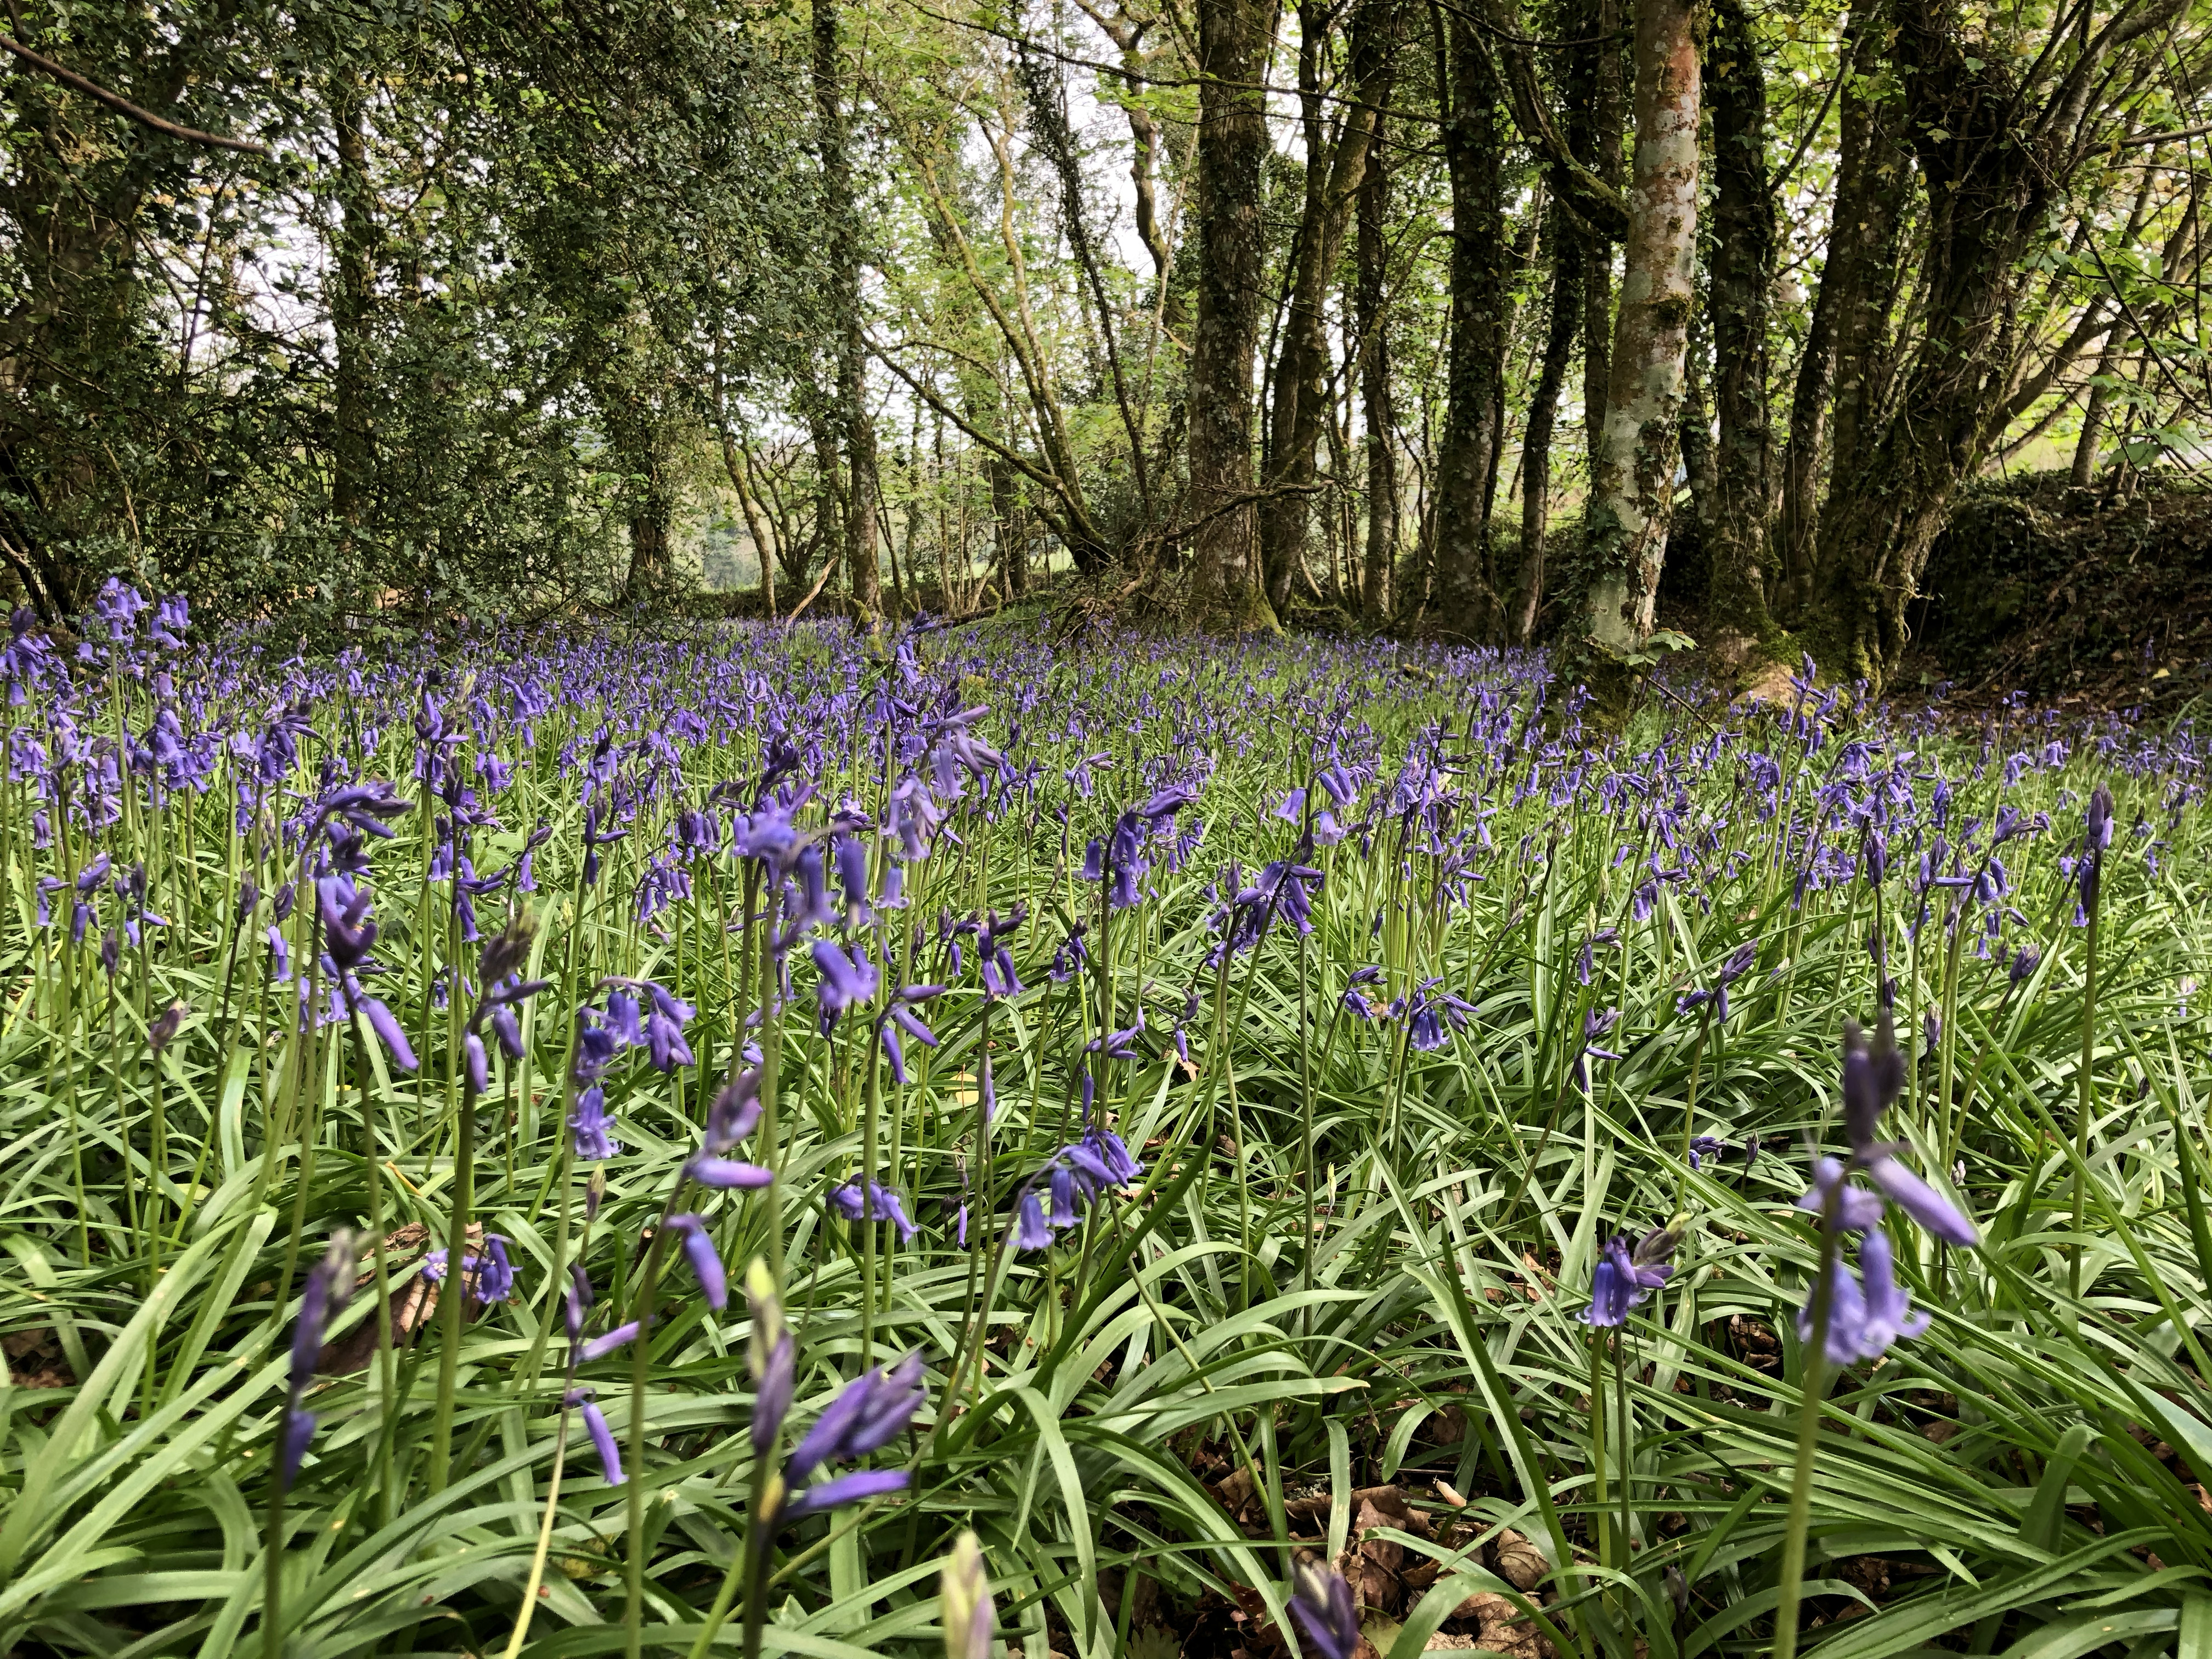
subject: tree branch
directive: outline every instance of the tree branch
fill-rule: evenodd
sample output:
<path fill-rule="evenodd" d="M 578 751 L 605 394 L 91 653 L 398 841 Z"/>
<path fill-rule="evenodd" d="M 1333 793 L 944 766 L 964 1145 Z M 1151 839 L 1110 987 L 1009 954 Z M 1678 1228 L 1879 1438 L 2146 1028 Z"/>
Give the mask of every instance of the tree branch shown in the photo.
<path fill-rule="evenodd" d="M 190 143 L 265 156 L 270 154 L 265 146 L 255 141 L 222 137 L 170 122 L 48 58 L 4 33 L 0 33 L 0 46 L 51 78 L 81 93 L 150 130 Z"/>

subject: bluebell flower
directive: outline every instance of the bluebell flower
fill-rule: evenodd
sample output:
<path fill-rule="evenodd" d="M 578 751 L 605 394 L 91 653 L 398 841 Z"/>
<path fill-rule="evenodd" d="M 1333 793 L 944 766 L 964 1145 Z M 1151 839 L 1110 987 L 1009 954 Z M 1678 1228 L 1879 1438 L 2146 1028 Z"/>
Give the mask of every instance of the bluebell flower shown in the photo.
<path fill-rule="evenodd" d="M 1299 1563 L 1288 1608 L 1301 1633 L 1320 1659 L 1352 1659 L 1363 1643 L 1358 1614 L 1351 1587 L 1340 1573 L 1316 1561 Z"/>
<path fill-rule="evenodd" d="M 872 1000 L 880 982 L 880 975 L 863 948 L 856 946 L 850 956 L 836 940 L 817 939 L 809 947 L 820 976 L 818 989 L 821 1028 L 825 1036 L 848 1008 Z"/>
<path fill-rule="evenodd" d="M 473 1294 L 479 1305 L 485 1306 L 507 1300 L 512 1295 L 516 1274 L 507 1253 L 507 1242 L 501 1235 L 486 1234 L 484 1255 L 481 1261 L 471 1259 L 477 1273 Z"/>
<path fill-rule="evenodd" d="M 1715 1018 L 1724 1023 L 1729 1016 L 1729 987 L 1743 975 L 1756 963 L 1757 941 L 1748 939 L 1739 945 L 1723 963 L 1711 986 L 1693 990 L 1677 1000 L 1678 1012 L 1687 1014 L 1710 1001 L 1713 1006 Z"/>
<path fill-rule="evenodd" d="M 1054 1236 L 1045 1218 L 1041 1202 L 1034 1191 L 1024 1191 L 1017 1206 L 1017 1225 L 1014 1239 L 1015 1249 L 1025 1251 L 1048 1248 L 1054 1241 Z"/>
<path fill-rule="evenodd" d="M 756 1384 L 756 1397 L 748 1435 L 756 1455 L 764 1455 L 770 1449 L 792 1402 L 795 1384 L 795 1346 L 790 1333 L 783 1332 L 773 1341 Z"/>
<path fill-rule="evenodd" d="M 849 1183 L 834 1189 L 829 1195 L 830 1202 L 849 1221 L 866 1219 L 890 1222 L 896 1229 L 901 1244 L 911 1242 L 916 1230 L 899 1194 L 872 1180 L 866 1182 L 867 1197 L 864 1206 L 860 1182 Z"/>
<path fill-rule="evenodd" d="M 845 1387 L 793 1449 L 783 1472 L 786 1481 L 795 1486 L 824 1464 L 852 1462 L 881 1449 L 904 1430 L 923 1400 L 921 1355 L 916 1351 L 907 1355 L 888 1371 L 877 1366 Z"/>
<path fill-rule="evenodd" d="M 576 1351 L 574 1364 L 579 1366 L 594 1363 L 623 1348 L 640 1335 L 643 1328 L 639 1321 L 631 1321 L 612 1328 L 599 1336 L 582 1342 Z"/>
<path fill-rule="evenodd" d="M 727 1306 L 727 1282 L 724 1267 L 703 1220 L 697 1214 L 687 1212 L 669 1217 L 667 1225 L 680 1241 L 691 1269 L 708 1304 L 718 1311 Z"/>
<path fill-rule="evenodd" d="M 571 1389 L 563 1395 L 563 1406 L 579 1408 L 599 1460 L 605 1479 L 609 1486 L 621 1486 L 625 1479 L 617 1443 L 589 1388 Z"/>
<path fill-rule="evenodd" d="M 580 1159 L 596 1161 L 613 1158 L 621 1149 L 611 1134 L 611 1122 L 606 1109 L 603 1089 L 594 1085 L 578 1094 L 567 1124 L 571 1132 L 572 1155 Z"/>
<path fill-rule="evenodd" d="M 315 1430 L 315 1420 L 302 1404 L 329 1328 L 352 1294 L 357 1273 L 358 1246 L 351 1232 L 342 1230 L 333 1234 L 324 1255 L 310 1273 L 303 1291 L 289 1353 L 288 1401 L 281 1428 L 277 1468 L 280 1488 L 289 1489 Z"/>
<path fill-rule="evenodd" d="M 1649 1299 L 1651 1291 L 1664 1285 L 1674 1270 L 1667 1260 L 1679 1239 L 1671 1228 L 1648 1232 L 1632 1249 L 1626 1236 L 1615 1236 L 1602 1247 L 1592 1278 L 1591 1303 L 1578 1317 L 1585 1323 L 1598 1328 L 1614 1328 L 1625 1323 L 1630 1311 Z"/>

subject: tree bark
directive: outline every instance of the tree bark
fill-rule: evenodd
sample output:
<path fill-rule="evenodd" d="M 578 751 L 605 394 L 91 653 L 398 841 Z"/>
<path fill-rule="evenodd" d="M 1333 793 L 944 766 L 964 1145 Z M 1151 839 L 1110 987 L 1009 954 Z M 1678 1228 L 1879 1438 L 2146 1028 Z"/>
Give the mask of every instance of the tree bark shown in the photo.
<path fill-rule="evenodd" d="M 1365 431 L 1367 522 L 1360 587 L 1361 614 L 1368 623 L 1379 623 L 1390 614 L 1399 529 L 1399 501 L 1388 319 L 1386 227 L 1389 198 L 1389 178 L 1384 130 L 1378 118 L 1375 143 L 1358 191 L 1356 258 L 1355 321 L 1361 358 L 1361 392 Z"/>
<path fill-rule="evenodd" d="M 1629 198 L 1631 218 L 1601 444 L 1595 469 L 1591 515 L 1593 573 L 1587 604 L 1587 629 L 1601 647 L 1617 652 L 1638 647 L 1650 633 L 1674 489 L 1686 333 L 1692 307 L 1697 239 L 1701 78 L 1691 0 L 1643 0 L 1637 9 L 1634 40 L 1636 134 Z"/>
<path fill-rule="evenodd" d="M 1706 392 L 1707 322 L 1701 308 L 1692 312 L 1685 356 L 1678 430 L 1680 464 L 1692 522 L 1695 525 L 1700 549 L 1710 552 L 1719 506 L 1718 465 L 1711 408 Z"/>
<path fill-rule="evenodd" d="M 1585 44 L 1567 53 L 1568 72 L 1577 95 L 1569 124 L 1568 140 L 1601 182 L 1616 185 L 1621 173 L 1624 102 L 1619 35 L 1621 27 L 1620 0 L 1589 0 L 1577 14 Z M 1593 237 L 1589 243 L 1583 288 L 1583 394 L 1585 453 L 1594 478 L 1602 440 L 1610 382 L 1613 325 L 1613 244 Z"/>
<path fill-rule="evenodd" d="M 1819 487 L 1838 355 L 1838 314 L 1846 306 L 1846 290 L 1859 283 L 1860 247 L 1866 234 L 1885 234 L 1868 215 L 1894 210 L 1894 205 L 1869 199 L 1875 176 L 1875 109 L 1869 96 L 1872 77 L 1880 70 L 1882 31 L 1869 0 L 1860 0 L 1845 27 L 1835 197 L 1829 242 L 1795 378 L 1790 428 L 1783 465 L 1778 611 L 1794 622 L 1809 601 L 1816 581 Z"/>
<path fill-rule="evenodd" d="M 1235 630 L 1277 625 L 1261 581 L 1254 501 L 1253 380 L 1263 258 L 1262 173 L 1267 143 L 1261 77 L 1267 50 L 1268 9 L 1257 0 L 1199 0 L 1200 110 L 1197 155 L 1198 293 L 1188 380 L 1188 459 L 1194 551 L 1194 611 L 1207 622 Z"/>
<path fill-rule="evenodd" d="M 1583 320 L 1583 289 L 1590 255 L 1590 238 L 1568 223 L 1566 215 L 1554 200 L 1548 232 L 1553 271 L 1545 347 L 1525 428 L 1522 462 L 1522 498 L 1520 569 L 1516 592 L 1512 636 L 1523 646 L 1534 639 L 1546 578 L 1550 487 L 1550 453 L 1559 401 Z"/>
<path fill-rule="evenodd" d="M 2180 11 L 2184 0 L 2147 0 L 2118 8 L 2094 30 L 2089 15 L 2067 57 L 2047 53 L 2029 72 L 2051 66 L 2039 101 L 2015 80 L 2016 66 L 1978 56 L 1981 45 L 1959 5 L 1891 0 L 1887 18 L 1903 104 L 1899 128 L 1927 182 L 1924 244 L 1911 264 L 1923 274 L 1914 326 L 1921 343 L 1893 396 L 1862 397 L 1863 459 L 1846 466 L 1843 418 L 1848 405 L 1838 397 L 1837 454 L 1820 528 L 1820 658 L 1832 670 L 1881 685 L 1899 664 L 1909 639 L 1905 611 L 1958 488 L 1985 458 L 2013 374 L 2011 332 L 2027 272 L 2025 253 L 2084 156 L 2096 149 L 2107 64 L 2130 42 L 2154 37 Z"/>
<path fill-rule="evenodd" d="M 1709 570 L 1706 604 L 1708 627 L 1754 641 L 1770 641 L 1774 633 L 1766 606 L 1767 531 L 1771 495 L 1768 307 L 1774 271 L 1776 221 L 1765 156 L 1765 89 L 1757 44 L 1742 0 L 1712 0 L 1712 28 L 1705 91 L 1711 106 L 1715 182 L 1709 287 L 1717 440 L 1711 519 L 1703 527 Z"/>
<path fill-rule="evenodd" d="M 842 83 L 839 0 L 811 0 L 811 71 L 817 124 L 817 136 L 832 258 L 832 282 L 839 331 L 835 412 L 848 473 L 842 550 L 851 600 L 860 613 L 872 617 L 882 604 L 876 537 L 877 446 L 866 387 L 866 349 L 859 289 L 862 252 L 855 204 Z"/>
<path fill-rule="evenodd" d="M 1027 592 L 1029 571 L 1020 486 L 1012 468 L 998 456 L 986 454 L 984 467 L 993 504 L 994 539 L 1009 597 L 1018 597 Z"/>
<path fill-rule="evenodd" d="M 2094 479 L 2103 424 L 2109 399 L 2112 377 L 2118 362 L 2122 331 L 2116 325 L 2106 339 L 2089 386 L 2080 431 L 2069 471 L 2069 483 L 2075 488 L 2087 488 Z"/>
<path fill-rule="evenodd" d="M 628 517 L 630 556 L 624 587 L 624 599 L 633 604 L 651 602 L 668 593 L 674 576 L 671 534 L 673 503 L 666 464 L 665 441 L 652 410 L 639 407 L 633 410 L 629 423 L 632 426 L 626 459 L 635 469 L 635 494 Z"/>
<path fill-rule="evenodd" d="M 1438 608 L 1445 626 L 1471 638 L 1486 638 L 1497 632 L 1498 608 L 1490 558 L 1487 509 L 1498 432 L 1495 409 L 1504 368 L 1507 245 L 1503 177 L 1503 140 L 1496 84 L 1464 10 L 1457 10 L 1438 36 L 1440 70 L 1448 63 L 1449 102 L 1442 129 L 1452 199 L 1449 339 L 1444 431 L 1438 456 L 1437 578 Z"/>
<path fill-rule="evenodd" d="M 1324 308 L 1340 264 L 1352 209 L 1369 160 L 1375 123 L 1375 83 L 1385 70 L 1392 0 L 1365 0 L 1353 18 L 1351 43 L 1351 99 L 1330 141 L 1321 88 L 1321 62 L 1327 53 L 1332 6 L 1322 0 L 1308 0 L 1300 7 L 1300 89 L 1307 156 L 1304 208 L 1294 247 L 1294 278 L 1274 373 L 1267 447 L 1273 493 L 1261 505 L 1259 519 L 1262 561 L 1270 605 L 1279 613 L 1287 606 L 1293 577 L 1310 534 L 1316 455 L 1328 416 L 1329 355 Z"/>
<path fill-rule="evenodd" d="M 350 581 L 373 486 L 374 447 L 368 410 L 369 374 L 368 329 L 374 282 L 374 217 L 360 80 L 351 70 L 342 70 L 334 114 L 337 127 L 340 222 L 331 312 L 335 357 L 331 507 L 338 530 L 341 579 Z"/>

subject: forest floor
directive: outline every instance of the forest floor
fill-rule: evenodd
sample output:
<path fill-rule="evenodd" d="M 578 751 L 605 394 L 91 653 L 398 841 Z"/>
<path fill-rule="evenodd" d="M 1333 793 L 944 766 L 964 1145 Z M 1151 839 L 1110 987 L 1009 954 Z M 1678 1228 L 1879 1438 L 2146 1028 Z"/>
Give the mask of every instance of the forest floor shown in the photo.
<path fill-rule="evenodd" d="M 2033 703 L 2138 711 L 2170 718 L 2212 690 L 2212 485 L 2181 473 L 2144 474 L 2126 497 L 2071 488 L 2065 471 L 2020 474 L 1978 485 L 1964 497 L 1935 548 L 1909 617 L 1915 641 L 1895 690 L 1908 699 L 1938 690 L 1966 708 L 1990 708 L 2019 693 Z M 1660 594 L 1660 623 L 1703 641 L 1707 634 L 1700 603 L 1706 567 L 1693 535 L 1672 541 Z"/>

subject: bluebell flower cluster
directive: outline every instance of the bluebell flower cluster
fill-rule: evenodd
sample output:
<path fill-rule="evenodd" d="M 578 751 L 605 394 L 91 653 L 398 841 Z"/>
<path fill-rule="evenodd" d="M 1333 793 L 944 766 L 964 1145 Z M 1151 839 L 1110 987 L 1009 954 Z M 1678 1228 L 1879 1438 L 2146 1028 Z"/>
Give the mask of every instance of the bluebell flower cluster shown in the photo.
<path fill-rule="evenodd" d="M 1823 1352 L 1827 1362 L 1838 1367 L 1879 1357 L 1898 1340 L 1916 1336 L 1927 1328 L 1928 1316 L 1915 1313 L 1894 1277 L 1893 1249 L 1882 1225 L 1887 1200 L 1942 1241 L 1968 1248 L 1979 1242 L 1972 1222 L 1899 1160 L 1897 1147 L 1875 1139 L 1880 1117 L 1902 1090 L 1905 1062 L 1886 1018 L 1871 1045 L 1856 1026 L 1846 1027 L 1842 1078 L 1844 1127 L 1851 1149 L 1847 1161 L 1822 1157 L 1798 1207 L 1818 1216 L 1824 1234 L 1860 1234 L 1858 1278 L 1855 1281 L 1837 1249 L 1827 1250 L 1826 1321 Z M 1822 1295 L 1817 1285 L 1797 1320 L 1802 1340 L 1814 1340 L 1814 1309 Z M 1851 1182 L 1854 1173 L 1863 1173 L 1875 1183 L 1873 1190 Z"/>

